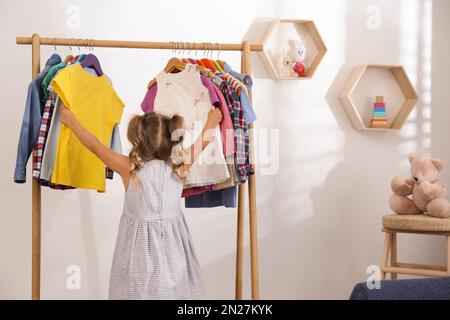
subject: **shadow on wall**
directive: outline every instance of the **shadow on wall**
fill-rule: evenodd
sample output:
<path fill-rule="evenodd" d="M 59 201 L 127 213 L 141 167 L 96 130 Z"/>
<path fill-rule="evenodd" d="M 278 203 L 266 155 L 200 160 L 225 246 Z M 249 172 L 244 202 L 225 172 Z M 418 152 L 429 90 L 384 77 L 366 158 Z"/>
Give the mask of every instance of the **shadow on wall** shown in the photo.
<path fill-rule="evenodd" d="M 407 154 L 413 152 L 423 153 L 429 150 L 432 118 L 430 113 L 431 97 L 427 86 L 423 86 L 431 81 L 428 71 L 432 62 L 426 60 L 432 45 L 427 39 L 431 20 L 429 9 L 432 0 L 381 1 L 379 6 L 382 20 L 381 29 L 365 29 L 368 9 L 374 2 L 369 0 L 347 0 L 346 4 L 344 29 L 335 31 L 345 33 L 346 42 L 342 44 L 345 60 L 350 63 L 342 66 L 326 95 L 326 101 L 341 131 L 316 120 L 322 106 L 310 101 L 318 111 L 304 105 L 305 100 L 289 96 L 289 90 L 302 90 L 302 87 L 282 82 L 274 84 L 274 94 L 285 97 L 284 113 L 290 113 L 293 119 L 277 116 L 272 119 L 273 127 L 283 128 L 280 138 L 287 146 L 281 147 L 280 154 L 281 162 L 279 176 L 265 179 L 276 186 L 270 198 L 272 223 L 269 236 L 260 240 L 261 297 L 272 299 L 287 298 L 326 299 L 332 298 L 347 299 L 355 283 L 367 280 L 366 270 L 370 265 L 379 265 L 382 241 L 380 229 L 381 216 L 389 212 L 390 180 L 397 175 L 408 175 Z M 338 100 L 339 92 L 354 66 L 365 63 L 404 64 L 415 85 L 420 96 L 430 96 L 429 100 L 419 104 L 402 132 L 360 132 L 353 129 Z M 428 250 L 439 245 L 438 241 L 409 238 L 407 247 L 400 243 L 400 250 L 405 257 L 421 254 L 424 259 L 439 260 L 438 250 Z M 322 136 L 326 127 L 332 135 L 346 134 L 342 148 L 334 148 L 318 141 L 319 149 L 310 150 L 312 135 Z M 235 256 L 227 256 L 204 267 L 206 273 L 210 273 L 233 260 Z M 266 19 L 258 19 L 250 29 L 245 39 L 255 39 L 258 30 L 265 30 Z M 262 65 L 254 68 L 255 76 L 265 79 L 267 75 Z M 326 171 L 324 179 L 316 182 L 314 177 L 321 171 Z M 334 161 L 331 170 L 316 163 Z M 312 203 L 312 214 L 304 214 L 311 209 L 301 206 L 306 203 Z M 316 129 L 309 127 L 309 123 L 315 121 Z M 244 272 L 244 278 L 248 285 L 249 275 Z M 281 268 L 276 276 L 268 276 Z M 391 20 L 398 15 L 399 22 Z M 303 106 L 300 112 L 294 109 Z M 309 89 L 308 84 L 301 84 Z M 217 292 L 209 292 L 214 296 Z M 317 93 L 309 92 L 310 96 Z"/>

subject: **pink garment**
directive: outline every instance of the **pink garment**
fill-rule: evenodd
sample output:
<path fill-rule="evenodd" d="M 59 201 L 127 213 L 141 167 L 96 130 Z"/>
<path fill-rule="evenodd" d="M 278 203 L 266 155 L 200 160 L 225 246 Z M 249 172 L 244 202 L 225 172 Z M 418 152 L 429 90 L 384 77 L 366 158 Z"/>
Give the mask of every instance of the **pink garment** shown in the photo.
<path fill-rule="evenodd" d="M 234 155 L 235 151 L 234 131 L 233 124 L 227 104 L 221 92 L 217 87 L 213 85 L 214 90 L 215 89 L 219 99 L 219 105 L 222 115 L 222 121 L 220 124 L 220 128 L 222 137 L 223 149 L 225 156 Z"/>
<path fill-rule="evenodd" d="M 150 87 L 147 92 L 141 104 L 141 109 L 146 113 L 152 112 L 154 109 L 154 102 L 156 97 L 157 91 L 157 85 L 155 81 L 155 84 Z"/>
<path fill-rule="evenodd" d="M 235 150 L 234 141 L 234 132 L 233 123 L 225 100 L 221 92 L 209 79 L 209 78 L 203 75 L 199 75 L 201 76 L 202 83 L 208 90 L 211 102 L 214 106 L 219 107 L 222 113 L 223 117 L 220 127 L 222 138 L 224 156 L 228 156 L 234 154 Z M 154 103 L 157 92 L 157 85 L 156 83 L 151 87 L 149 88 L 141 104 L 141 109 L 146 113 L 154 111 Z"/>

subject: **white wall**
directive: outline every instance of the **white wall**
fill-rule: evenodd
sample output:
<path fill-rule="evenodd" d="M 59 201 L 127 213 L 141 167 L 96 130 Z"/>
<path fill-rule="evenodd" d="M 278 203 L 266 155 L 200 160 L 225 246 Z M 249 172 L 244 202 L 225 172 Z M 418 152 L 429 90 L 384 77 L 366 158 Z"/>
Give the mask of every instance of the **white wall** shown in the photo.
<path fill-rule="evenodd" d="M 434 0 L 431 13 L 431 0 L 413 0 L 227 1 L 219 15 L 212 1 L 193 1 L 189 7 L 176 0 L 156 1 L 38 1 L 11 0 L 0 2 L 0 38 L 3 66 L 0 81 L 3 119 L 7 119 L 0 129 L 3 155 L 0 159 L 1 210 L 0 237 L 0 298 L 29 298 L 31 277 L 31 202 L 30 171 L 27 185 L 16 185 L 12 181 L 17 145 L 27 85 L 31 75 L 30 47 L 15 45 L 15 36 L 28 36 L 35 32 L 48 36 L 161 41 L 238 42 L 245 36 L 251 40 L 262 33 L 263 18 L 310 18 L 316 21 L 329 50 L 314 79 L 307 82 L 277 82 L 269 79 L 255 55 L 253 64 L 255 77 L 254 100 L 259 119 L 256 127 L 280 129 L 279 172 L 274 176 L 257 176 L 261 299 L 347 299 L 355 283 L 366 280 L 366 267 L 379 263 L 383 235 L 380 231 L 380 217 L 388 211 L 389 182 L 394 175 L 408 174 L 406 155 L 410 152 L 431 152 L 448 160 L 450 156 L 446 143 L 449 93 L 445 85 L 450 80 L 447 31 L 450 27 L 446 14 L 450 8 L 447 0 Z M 103 195 L 81 190 L 63 192 L 42 190 L 42 297 L 48 299 L 103 299 L 107 297 L 109 271 L 123 198 L 120 178 L 108 183 L 108 192 Z M 363 63 L 403 63 L 423 99 L 401 133 L 362 133 L 354 131 L 337 101 L 337 94 L 353 66 Z M 207 290 L 206 298 L 234 298 L 235 211 L 231 209 L 197 210 L 185 210 L 202 266 Z M 137 113 L 149 79 L 159 72 L 171 55 L 169 51 L 94 49 L 105 71 L 110 76 L 117 91 L 127 105 L 122 128 L 122 138 L 125 143 L 126 121 L 132 113 Z M 400 241 L 400 258 L 444 263 L 444 243 L 440 240 L 405 237 Z M 67 290 L 66 285 L 66 267 L 79 264 L 82 272 L 82 290 Z M 366 27 L 367 7 L 377 5 L 381 10 L 381 29 L 372 31 Z M 81 29 L 67 29 L 67 9 L 71 4 L 81 7 Z M 240 54 L 221 52 L 221 57 L 239 69 Z M 249 297 L 248 246 L 246 246 L 244 283 L 245 297 Z M 53 47 L 43 47 L 42 64 L 53 51 Z M 59 53 L 66 54 L 68 49 L 58 48 Z"/>

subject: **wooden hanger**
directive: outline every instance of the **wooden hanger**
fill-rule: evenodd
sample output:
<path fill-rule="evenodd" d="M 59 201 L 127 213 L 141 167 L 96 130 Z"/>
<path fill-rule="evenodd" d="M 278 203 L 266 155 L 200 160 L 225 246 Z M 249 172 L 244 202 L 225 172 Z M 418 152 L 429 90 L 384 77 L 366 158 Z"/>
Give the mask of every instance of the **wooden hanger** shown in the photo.
<path fill-rule="evenodd" d="M 169 60 L 164 70 L 167 73 L 172 73 L 175 71 L 180 70 L 184 70 L 186 64 L 181 60 L 178 58 L 174 57 Z"/>
<path fill-rule="evenodd" d="M 185 63 L 178 58 L 174 57 L 169 60 L 164 69 L 164 72 L 169 73 L 173 73 L 173 71 L 180 70 L 184 70 L 185 66 Z M 149 82 L 148 87 L 149 88 L 151 88 L 156 82 L 156 78 L 154 78 Z"/>
<path fill-rule="evenodd" d="M 165 68 L 164 67 L 164 72 L 168 73 L 172 73 L 175 71 L 181 71 L 185 69 L 186 65 L 183 61 L 178 58 L 174 57 L 169 60 Z M 211 72 L 211 70 L 206 68 L 202 68 L 202 67 L 198 65 L 194 65 L 196 71 L 200 72 L 204 75 L 209 76 Z M 147 87 L 150 88 L 156 83 L 156 78 L 153 78 L 149 83 Z"/>

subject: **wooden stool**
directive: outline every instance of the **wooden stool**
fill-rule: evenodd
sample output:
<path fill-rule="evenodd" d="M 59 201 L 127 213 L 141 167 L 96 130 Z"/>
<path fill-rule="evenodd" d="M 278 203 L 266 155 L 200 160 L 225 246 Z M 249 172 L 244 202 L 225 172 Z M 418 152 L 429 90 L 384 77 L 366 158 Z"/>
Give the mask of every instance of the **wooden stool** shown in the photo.
<path fill-rule="evenodd" d="M 440 219 L 431 217 L 427 215 L 387 215 L 382 218 L 383 231 L 385 234 L 385 238 L 382 256 L 381 271 L 381 277 L 383 281 L 386 277 L 386 273 L 390 273 L 392 279 L 397 279 L 397 274 L 436 277 L 450 277 L 450 219 Z M 445 236 L 447 239 L 447 266 L 419 265 L 420 264 L 401 263 L 397 261 L 397 233 L 429 235 Z"/>

